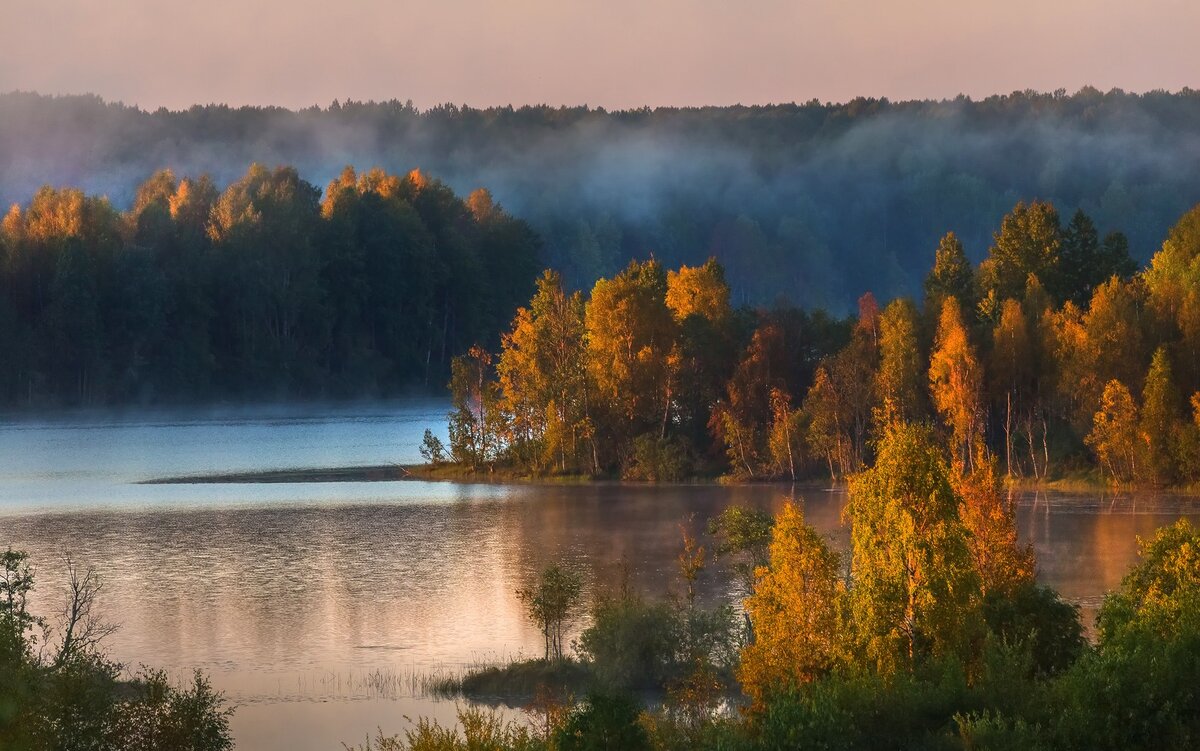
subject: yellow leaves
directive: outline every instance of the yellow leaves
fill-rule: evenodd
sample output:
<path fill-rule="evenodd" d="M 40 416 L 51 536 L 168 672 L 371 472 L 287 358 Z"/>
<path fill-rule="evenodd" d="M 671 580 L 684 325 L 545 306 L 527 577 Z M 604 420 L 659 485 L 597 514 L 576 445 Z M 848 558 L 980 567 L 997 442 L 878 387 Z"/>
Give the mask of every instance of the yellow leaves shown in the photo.
<path fill-rule="evenodd" d="M 730 312 L 730 290 L 725 281 L 723 269 L 711 258 L 702 266 L 695 267 L 683 266 L 677 271 L 667 271 L 667 288 L 665 302 L 677 321 L 681 322 L 692 315 L 697 315 L 712 322 L 722 321 Z"/>
<path fill-rule="evenodd" d="M 408 174 L 406 179 L 412 186 L 415 191 L 419 192 L 428 186 L 429 180 L 428 176 L 418 168 L 413 168 Z"/>
<path fill-rule="evenodd" d="M 840 577 L 840 560 L 815 530 L 804 522 L 803 512 L 795 502 L 788 501 L 778 514 L 772 533 L 769 566 L 757 568 L 754 593 L 744 602 L 754 630 L 754 639 L 743 651 L 738 677 L 747 693 L 758 702 L 768 695 L 809 681 L 829 671 L 838 662 L 840 637 L 839 618 L 845 587 Z"/>
<path fill-rule="evenodd" d="M 1014 506 L 1003 489 L 994 461 L 977 460 L 975 472 L 957 473 L 953 479 L 954 488 L 960 499 L 959 513 L 963 524 L 969 533 L 968 544 L 975 567 L 980 577 L 981 591 L 985 594 L 992 591 L 1010 592 L 1022 584 L 1032 582 L 1037 571 L 1032 547 L 1018 544 Z"/>
<path fill-rule="evenodd" d="M 495 203 L 491 194 L 486 188 L 479 188 L 470 193 L 466 202 L 468 208 L 477 222 L 482 222 L 490 219 L 494 217 L 498 211 L 498 207 Z"/>
<path fill-rule="evenodd" d="M 983 414 L 981 391 L 982 376 L 978 360 L 962 320 L 958 302 L 950 296 L 943 304 L 929 371 L 930 390 L 935 407 L 952 430 L 959 461 L 965 462 L 971 459 L 975 443 L 980 434 Z"/>
<path fill-rule="evenodd" d="M 670 383 L 667 360 L 675 340 L 675 324 L 665 303 L 666 281 L 661 268 L 654 260 L 642 263 L 634 262 L 617 277 L 597 281 L 585 309 L 589 371 L 602 397 L 629 420 L 647 425 L 659 414 Z"/>
<path fill-rule="evenodd" d="M 1106 384 L 1101 398 L 1100 405 L 1093 418 L 1093 429 L 1084 440 L 1092 449 L 1115 482 L 1128 482 L 1134 478 L 1136 471 L 1136 454 L 1135 443 L 1138 432 L 1138 420 L 1137 409 L 1132 396 L 1124 384 L 1114 379 Z"/>

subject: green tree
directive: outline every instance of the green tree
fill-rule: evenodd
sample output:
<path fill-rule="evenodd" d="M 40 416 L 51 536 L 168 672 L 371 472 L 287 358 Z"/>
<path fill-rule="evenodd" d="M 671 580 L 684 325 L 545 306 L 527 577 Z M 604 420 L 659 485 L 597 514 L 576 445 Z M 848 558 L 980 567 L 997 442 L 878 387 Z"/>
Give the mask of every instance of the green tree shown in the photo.
<path fill-rule="evenodd" d="M 946 297 L 955 297 L 961 306 L 974 307 L 977 295 L 974 271 L 961 242 L 954 233 L 950 232 L 942 238 L 936 251 L 934 266 L 924 281 L 925 309 L 928 314 L 936 318 L 941 312 Z"/>
<path fill-rule="evenodd" d="M 917 425 L 896 425 L 880 440 L 875 465 L 852 478 L 847 516 L 851 524 L 852 564 L 851 611 L 856 648 L 853 653 L 864 666 L 884 674 L 908 671 L 929 657 L 954 657 L 969 665 L 976 657 L 982 636 L 978 575 L 971 557 L 969 534 L 959 515 L 961 500 L 952 488 L 950 471 L 929 428 Z"/>
<path fill-rule="evenodd" d="M 1062 239 L 1059 216 L 1053 205 L 1046 202 L 1034 201 L 1030 203 L 1019 202 L 1003 220 L 999 231 L 994 235 L 993 244 L 979 271 L 981 288 L 986 291 L 993 291 L 998 300 L 1023 297 L 1028 276 L 1032 274 L 1044 281 L 1057 280 L 1061 265 Z"/>
<path fill-rule="evenodd" d="M 880 363 L 877 379 L 877 389 L 881 406 L 876 421 L 882 425 L 914 421 L 925 415 L 925 381 L 918 338 L 918 321 L 916 308 L 911 301 L 902 298 L 894 301 L 885 308 L 880 321 Z"/>
<path fill-rule="evenodd" d="M 1176 437 L 1183 423 L 1181 399 L 1174 385 L 1169 357 L 1165 348 L 1161 347 L 1155 351 L 1143 390 L 1139 430 L 1140 443 L 1145 455 L 1140 464 L 1148 480 L 1157 485 L 1167 484 L 1177 478 L 1175 455 Z"/>
<path fill-rule="evenodd" d="M 564 659 L 565 634 L 576 614 L 582 590 L 582 576 L 577 572 L 558 565 L 550 565 L 542 571 L 536 584 L 517 590 L 517 596 L 525 606 L 529 616 L 544 634 L 545 659 L 559 661 Z"/>

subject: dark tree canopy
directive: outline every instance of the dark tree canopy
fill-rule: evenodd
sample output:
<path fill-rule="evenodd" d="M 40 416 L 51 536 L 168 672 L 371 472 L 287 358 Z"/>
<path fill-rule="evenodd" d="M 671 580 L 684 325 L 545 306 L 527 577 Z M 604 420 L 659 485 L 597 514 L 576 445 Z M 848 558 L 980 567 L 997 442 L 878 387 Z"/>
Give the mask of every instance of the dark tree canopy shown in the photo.
<path fill-rule="evenodd" d="M 480 191 L 464 201 L 442 183 L 416 170 L 401 178 L 376 169 L 360 176 L 348 167 L 323 193 L 291 167 L 270 168 L 256 164 L 220 193 L 208 177 L 178 179 L 169 169 L 157 172 L 136 189 L 130 211 L 119 213 L 107 200 L 72 189 L 41 188 L 26 205 L 13 205 L 0 228 L 0 343 L 7 353 L 0 371 L 0 400 L 12 403 L 87 403 L 381 395 L 411 388 L 440 389 L 448 375 L 450 358 L 476 341 L 497 343 L 499 330 L 532 289 L 540 245 L 535 233 Z"/>

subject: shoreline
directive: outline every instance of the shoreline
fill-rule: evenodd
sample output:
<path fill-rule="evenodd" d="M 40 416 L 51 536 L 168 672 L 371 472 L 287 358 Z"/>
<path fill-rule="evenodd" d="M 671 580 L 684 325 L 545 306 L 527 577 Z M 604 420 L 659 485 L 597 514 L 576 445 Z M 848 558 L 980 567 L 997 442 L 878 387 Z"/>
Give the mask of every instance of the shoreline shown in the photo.
<path fill-rule="evenodd" d="M 489 472 L 472 471 L 452 464 L 436 466 L 424 464 L 389 464 L 341 467 L 303 467 L 253 471 L 171 476 L 145 479 L 134 483 L 140 485 L 218 484 L 272 484 L 340 482 L 398 482 L 409 481 L 450 482 L 467 484 L 510 485 L 516 484 L 553 486 L 572 485 L 628 485 L 654 487 L 777 485 L 811 489 L 841 488 L 844 484 L 812 479 L 793 482 L 781 480 L 730 481 L 719 478 L 696 477 L 672 482 L 641 482 L 622 480 L 618 478 L 594 478 L 584 475 L 553 475 L 541 476 L 522 474 L 507 468 L 499 468 Z"/>
<path fill-rule="evenodd" d="M 594 478 L 584 475 L 527 475 L 508 468 L 497 468 L 491 471 L 474 471 L 452 464 L 434 466 L 426 464 L 386 464 L 337 467 L 303 467 L 148 478 L 134 483 L 140 485 L 226 484 L 268 484 L 354 482 L 402 482 L 407 481 L 450 482 L 464 484 L 557 486 L 612 485 L 668 487 L 709 486 L 778 486 L 809 490 L 831 490 L 845 487 L 844 480 L 831 483 L 828 479 L 782 480 L 734 480 L 718 477 L 695 477 L 669 482 L 647 482 L 622 480 L 618 478 Z M 1070 475 L 1049 480 L 1032 481 L 1016 478 L 1008 481 L 1007 488 L 1014 492 L 1034 492 L 1045 491 L 1063 493 L 1141 494 L 1194 496 L 1200 494 L 1200 488 L 1188 486 L 1158 488 L 1127 486 L 1115 487 L 1092 476 Z"/>

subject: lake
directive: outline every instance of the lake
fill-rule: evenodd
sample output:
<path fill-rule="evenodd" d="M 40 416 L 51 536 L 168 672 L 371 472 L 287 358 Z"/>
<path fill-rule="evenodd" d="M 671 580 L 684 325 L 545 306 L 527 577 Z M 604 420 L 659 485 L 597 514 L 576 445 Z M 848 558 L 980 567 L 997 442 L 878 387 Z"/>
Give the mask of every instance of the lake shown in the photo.
<path fill-rule="evenodd" d="M 161 666 L 180 678 L 201 667 L 238 708 L 231 725 L 241 749 L 337 750 L 381 728 L 390 733 L 408 728 L 404 715 L 453 719 L 455 703 L 420 696 L 419 677 L 511 656 L 541 654 L 541 634 L 525 620 L 515 592 L 549 561 L 566 561 L 586 572 L 589 588 L 612 583 L 624 568 L 651 595 L 679 589 L 675 566 L 683 525 L 698 532 L 706 519 L 735 502 L 774 510 L 791 491 L 784 486 L 486 485 L 410 481 L 363 483 L 145 485 L 139 481 L 170 476 L 301 467 L 414 463 L 425 427 L 444 433 L 447 405 L 437 400 L 364 405 L 169 412 L 73 412 L 40 419 L 11 415 L 0 426 L 0 545 L 28 550 L 38 571 L 37 608 L 52 612 L 62 594 L 65 552 L 103 575 L 103 614 L 121 627 L 107 642 L 109 655 L 129 666 Z M 1040 493 L 1020 496 L 1020 535 L 1037 549 L 1041 579 L 1081 606 L 1090 621 L 1103 594 L 1117 585 L 1136 556 L 1136 538 L 1184 515 L 1200 521 L 1200 500 L 1183 496 L 1114 496 Z M 844 548 L 849 532 L 839 523 L 844 494 L 839 490 L 802 490 L 808 520 Z M 709 602 L 741 597 L 729 574 L 718 565 L 705 572 L 700 595 Z"/>

